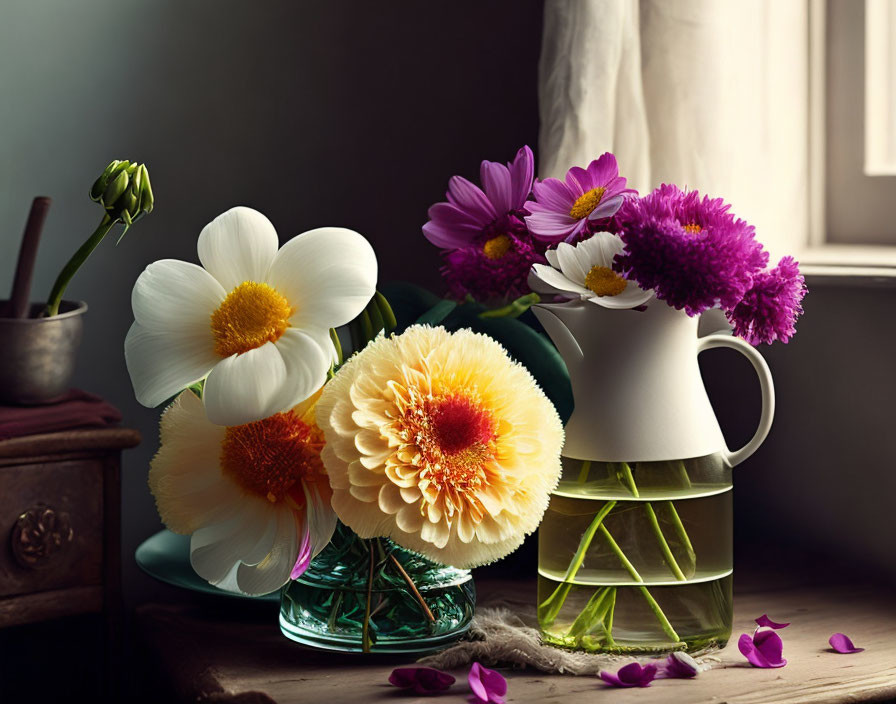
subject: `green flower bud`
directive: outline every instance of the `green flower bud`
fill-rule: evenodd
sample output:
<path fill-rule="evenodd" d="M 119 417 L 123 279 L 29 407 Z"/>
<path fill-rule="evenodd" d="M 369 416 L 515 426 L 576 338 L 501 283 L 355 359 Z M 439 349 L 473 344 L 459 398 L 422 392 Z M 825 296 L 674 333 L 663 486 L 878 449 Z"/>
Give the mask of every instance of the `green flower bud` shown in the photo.
<path fill-rule="evenodd" d="M 101 204 L 109 218 L 123 223 L 126 231 L 129 226 L 153 209 L 154 200 L 146 165 L 116 160 L 109 164 L 90 189 L 90 198 Z"/>

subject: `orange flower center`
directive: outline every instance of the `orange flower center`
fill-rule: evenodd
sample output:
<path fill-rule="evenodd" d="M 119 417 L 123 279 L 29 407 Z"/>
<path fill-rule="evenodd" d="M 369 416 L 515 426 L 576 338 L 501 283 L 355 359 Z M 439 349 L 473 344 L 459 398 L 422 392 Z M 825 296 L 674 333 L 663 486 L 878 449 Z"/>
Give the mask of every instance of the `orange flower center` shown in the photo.
<path fill-rule="evenodd" d="M 294 311 L 285 297 L 269 285 L 247 280 L 232 290 L 211 316 L 211 327 L 215 342 L 215 352 L 223 358 L 236 354 L 240 354 L 259 347 L 268 342 L 276 342 L 289 326 L 289 319 Z"/>
<path fill-rule="evenodd" d="M 682 227 L 687 232 L 692 234 L 696 234 L 700 233 L 703 229 L 701 225 L 692 222 L 687 224 Z"/>
<path fill-rule="evenodd" d="M 301 489 L 301 481 L 318 481 L 326 472 L 319 456 L 324 444 L 323 433 L 314 425 L 305 424 L 292 410 L 251 423 L 226 429 L 220 460 L 222 471 L 231 478 L 246 491 L 268 499 L 272 504 L 287 498 L 298 504 L 304 502 L 304 495 Z"/>
<path fill-rule="evenodd" d="M 512 240 L 507 234 L 500 234 L 484 242 L 483 253 L 488 259 L 495 260 L 502 258 L 510 249 L 512 245 Z"/>
<path fill-rule="evenodd" d="M 597 207 L 600 203 L 606 191 L 606 187 L 597 187 L 586 192 L 577 199 L 570 210 L 569 215 L 576 219 L 582 219 L 588 217 Z"/>
<path fill-rule="evenodd" d="M 608 267 L 600 266 L 593 266 L 585 277 L 585 286 L 592 291 L 598 296 L 614 296 L 618 295 L 624 291 L 628 282 L 621 276 Z"/>
<path fill-rule="evenodd" d="M 464 493 L 481 485 L 485 476 L 485 466 L 495 459 L 494 441 L 497 436 L 495 423 L 490 413 L 471 397 L 461 394 L 426 399 L 419 405 L 415 405 L 407 409 L 403 420 L 404 435 L 418 447 L 423 468 L 421 476 L 440 490 L 444 488 Z"/>

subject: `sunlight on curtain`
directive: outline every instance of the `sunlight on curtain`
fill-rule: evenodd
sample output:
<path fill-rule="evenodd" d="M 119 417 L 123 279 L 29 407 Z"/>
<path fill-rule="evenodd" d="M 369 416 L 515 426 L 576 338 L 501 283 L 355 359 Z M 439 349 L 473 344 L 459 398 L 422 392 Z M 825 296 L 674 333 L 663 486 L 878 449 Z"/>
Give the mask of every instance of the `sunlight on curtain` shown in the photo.
<path fill-rule="evenodd" d="M 808 2 L 802 0 L 547 0 L 539 78 L 541 130 L 540 137 L 540 177 L 562 176 L 570 165 L 585 165 L 605 151 L 616 152 L 622 173 L 642 193 L 667 181 L 721 197 L 732 204 L 733 211 L 756 226 L 757 233 L 774 257 L 798 248 L 807 240 L 808 222 Z"/>

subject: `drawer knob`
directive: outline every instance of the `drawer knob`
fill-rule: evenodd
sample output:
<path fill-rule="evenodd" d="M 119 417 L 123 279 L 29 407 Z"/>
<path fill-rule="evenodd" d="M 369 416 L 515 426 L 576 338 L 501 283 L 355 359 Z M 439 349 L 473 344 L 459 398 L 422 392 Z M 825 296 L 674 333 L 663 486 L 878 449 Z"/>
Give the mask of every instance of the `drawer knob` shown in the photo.
<path fill-rule="evenodd" d="M 45 504 L 37 504 L 21 514 L 17 519 L 11 537 L 13 554 L 17 562 L 25 568 L 40 569 L 51 565 L 54 556 L 65 551 L 75 538 L 69 515 Z"/>

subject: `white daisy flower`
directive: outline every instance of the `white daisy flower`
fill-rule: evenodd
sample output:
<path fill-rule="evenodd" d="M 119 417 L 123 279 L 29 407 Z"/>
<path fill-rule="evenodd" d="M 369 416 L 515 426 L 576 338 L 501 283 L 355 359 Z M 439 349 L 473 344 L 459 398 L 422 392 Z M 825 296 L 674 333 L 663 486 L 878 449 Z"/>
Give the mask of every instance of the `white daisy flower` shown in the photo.
<path fill-rule="evenodd" d="M 265 216 L 250 208 L 236 207 L 217 217 L 202 230 L 197 241 L 200 265 L 169 259 L 151 263 L 134 284 L 132 304 L 135 320 L 125 339 L 126 362 L 138 402 L 153 408 L 197 381 L 205 379 L 203 398 L 209 421 L 217 425 L 236 426 L 262 419 L 292 407 L 321 388 L 336 353 L 328 331 L 358 316 L 375 292 L 377 261 L 371 245 L 359 234 L 348 229 L 327 227 L 308 231 L 289 240 L 279 251 L 276 230 Z"/>
<path fill-rule="evenodd" d="M 531 288 L 540 293 L 553 293 L 572 298 L 577 297 L 607 308 L 618 309 L 634 308 L 645 303 L 653 297 L 653 291 L 642 290 L 636 282 L 628 280 L 613 270 L 613 259 L 625 247 L 620 237 L 608 232 L 599 232 L 573 246 L 562 241 L 555 250 L 548 250 L 545 255 L 551 265 L 533 264 L 528 281 Z"/>

